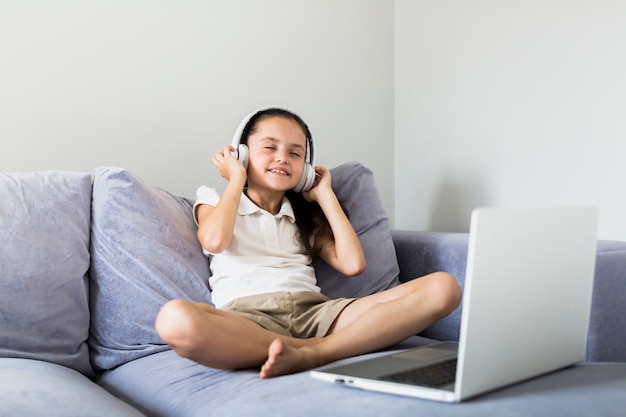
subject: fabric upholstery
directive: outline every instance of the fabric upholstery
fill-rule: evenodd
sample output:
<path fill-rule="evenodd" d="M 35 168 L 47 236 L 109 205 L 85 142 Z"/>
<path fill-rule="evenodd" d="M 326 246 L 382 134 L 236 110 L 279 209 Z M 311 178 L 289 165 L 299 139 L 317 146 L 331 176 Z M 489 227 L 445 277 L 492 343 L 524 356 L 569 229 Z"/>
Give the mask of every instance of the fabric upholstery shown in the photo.
<path fill-rule="evenodd" d="M 464 288 L 468 245 L 468 233 L 426 232 L 400 230 L 393 230 L 392 233 L 399 263 L 401 267 L 400 281 L 405 282 L 438 271 L 444 271 L 453 275 L 461 287 Z M 440 340 L 451 340 L 458 341 L 460 334 L 460 328 L 462 304 L 450 314 L 435 323 L 421 333 L 422 336 Z"/>
<path fill-rule="evenodd" d="M 99 383 L 120 398 L 136 406 L 147 415 L 200 417 L 208 415 L 242 417 L 310 416 L 339 417 L 347 416 L 396 417 L 433 416 L 495 416 L 504 417 L 537 416 L 555 417 L 570 416 L 622 416 L 626 405 L 626 364 L 586 364 L 573 367 L 477 397 L 461 404 L 450 404 L 361 390 L 312 379 L 307 372 L 264 380 L 258 377 L 257 370 L 246 370 L 234 372 L 210 369 L 181 358 L 171 351 L 160 353 L 131 362 L 101 376 Z"/>
<path fill-rule="evenodd" d="M 275 416 L 312 415 L 327 416 L 329 409 L 335 405 L 326 401 L 343 395 L 358 394 L 356 390 L 346 392 L 340 387 L 328 383 L 320 382 L 309 377 L 307 372 L 270 379 L 259 379 L 258 369 L 227 371 L 209 368 L 180 357 L 172 351 L 165 351 L 131 362 L 105 373 L 98 379 L 98 383 L 118 397 L 133 405 L 146 414 L 152 416 Z M 432 340 L 419 337 L 414 337 L 392 348 L 399 349 L 431 344 Z M 387 397 L 379 410 L 390 405 L 397 397 Z M 363 409 L 359 408 L 346 415 L 360 415 Z M 326 408 L 318 401 L 323 399 Z"/>
<path fill-rule="evenodd" d="M 10 358 L 0 358 L 0 374 L 3 378 L 0 382 L 0 416 L 7 417 L 21 416 L 36 417 L 138 417 L 144 416 L 138 410 L 118 399 L 86 377 L 76 371 L 60 365 L 34 360 Z"/>
<path fill-rule="evenodd" d="M 203 254 L 196 236 L 196 227 L 192 217 L 191 202 L 149 184 L 125 169 L 101 167 L 94 170 L 92 214 L 91 269 L 91 295 L 92 323 L 90 343 L 93 363 L 99 369 L 110 369 L 131 360 L 156 352 L 168 349 L 155 331 L 154 322 L 161 306 L 171 299 L 177 298 L 210 303 L 208 260 Z"/>
<path fill-rule="evenodd" d="M 623 296 L 626 291 L 626 242 L 603 240 L 598 240 L 591 311 L 586 360 L 593 362 L 626 362 L 626 350 L 620 347 L 626 346 L 626 304 Z M 394 230 L 392 232 L 399 262 L 402 267 L 400 278 L 402 282 L 440 270 L 452 273 L 464 288 L 469 234 L 464 233 L 430 232 Z M 456 310 L 421 333 L 422 336 L 440 340 L 459 340 L 462 305 Z"/>
<path fill-rule="evenodd" d="M 331 169 L 332 186 L 343 208 L 347 210 L 350 220 L 362 243 L 367 262 L 367 269 L 360 275 L 353 277 L 346 277 L 329 266 L 319 258 L 314 261 L 318 281 L 323 293 L 330 298 L 349 297 L 360 297 L 372 294 L 398 285 L 399 268 L 393 243 L 389 228 L 389 221 L 381 202 L 372 171 L 360 163 L 350 162 Z"/>
<path fill-rule="evenodd" d="M 89 234 L 91 191 L 91 178 L 89 174 L 57 171 L 0 174 L 0 304 L 0 357 L 11 357 L 37 359 L 56 363 L 70 367 L 86 375 L 92 374 L 87 343 L 90 318 L 88 302 Z"/>
<path fill-rule="evenodd" d="M 207 284 L 208 274 L 208 260 L 203 257 L 197 238 L 190 202 L 152 186 L 137 176 L 123 169 L 102 167 L 94 169 L 93 205 L 91 290 L 92 320 L 92 337 L 89 342 L 93 350 L 93 361 L 98 369 L 109 369 L 136 358 L 166 349 L 153 327 L 154 319 L 160 308 L 168 299 L 180 298 L 206 302 L 211 302 Z M 350 219 L 362 240 L 368 263 L 368 269 L 358 277 L 346 278 L 318 259 L 314 264 L 322 292 L 332 298 L 364 296 L 397 285 L 399 270 L 385 212 L 380 201 L 371 170 L 358 163 L 348 163 L 332 169 L 333 186 L 341 202 L 350 214 Z"/>
<path fill-rule="evenodd" d="M 307 372 L 266 380 L 258 379 L 258 370 L 219 371 L 182 358 L 162 344 L 154 330 L 154 319 L 161 305 L 173 297 L 209 302 L 208 264 L 197 242 L 190 201 L 153 187 L 124 169 L 100 167 L 94 171 L 92 261 L 87 279 L 92 178 L 88 174 L 57 172 L 0 175 L 0 391 L 0 416 L 142 416 L 115 396 L 149 416 L 295 416 L 367 416 L 464 415 L 621 416 L 626 405 L 626 363 L 577 365 L 492 392 L 460 404 L 446 404 L 353 389 L 312 379 Z M 390 254 L 398 257 L 401 282 L 441 269 L 453 273 L 463 285 L 467 252 L 467 234 L 392 231 L 396 250 L 386 246 L 387 220 L 381 208 L 362 207 L 379 202 L 377 193 L 371 198 L 374 181 L 366 180 L 372 173 L 357 163 L 333 168 L 333 184 L 364 244 L 370 268 L 360 277 L 349 278 L 333 275 L 323 264 L 315 263 L 326 293 L 336 296 L 366 289 L 397 284 L 397 265 L 383 266 Z M 589 340 L 589 360 L 624 360 L 626 306 L 624 302 L 626 242 L 599 241 Z M 460 309 L 423 333 L 437 339 L 458 339 Z M 85 343 L 89 329 L 88 280 L 91 284 L 92 328 L 91 347 L 96 368 L 106 370 L 95 377 L 99 387 L 84 375 L 91 375 Z M 417 336 L 397 349 L 430 342 Z M 344 187 L 343 177 L 356 188 Z M 380 233 L 367 234 L 381 226 Z"/>
<path fill-rule="evenodd" d="M 626 242 L 617 241 L 599 240 L 597 247 L 597 251 L 595 275 L 588 342 L 587 361 L 611 361 L 626 362 L 626 318 L 626 303 L 624 297 L 626 293 Z"/>

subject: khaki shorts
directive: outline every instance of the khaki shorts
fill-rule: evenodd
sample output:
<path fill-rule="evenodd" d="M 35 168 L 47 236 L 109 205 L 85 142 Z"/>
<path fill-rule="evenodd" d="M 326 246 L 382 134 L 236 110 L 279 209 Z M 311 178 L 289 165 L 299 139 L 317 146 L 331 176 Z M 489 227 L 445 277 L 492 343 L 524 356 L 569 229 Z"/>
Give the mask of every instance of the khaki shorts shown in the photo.
<path fill-rule="evenodd" d="M 315 292 L 304 291 L 295 293 L 283 292 L 269 293 L 237 298 L 220 309 L 230 311 L 253 321 L 265 328 L 276 333 L 297 338 L 324 337 L 336 319 L 346 306 L 355 300 L 354 298 L 343 298 L 331 300 L 322 294 Z"/>

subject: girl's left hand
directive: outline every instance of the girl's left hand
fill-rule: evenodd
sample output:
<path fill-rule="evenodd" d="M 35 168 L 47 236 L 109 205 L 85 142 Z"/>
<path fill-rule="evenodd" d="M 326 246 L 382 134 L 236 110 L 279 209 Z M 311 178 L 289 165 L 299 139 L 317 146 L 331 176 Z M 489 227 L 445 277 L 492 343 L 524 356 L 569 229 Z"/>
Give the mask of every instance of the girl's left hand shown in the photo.
<path fill-rule="evenodd" d="M 332 192 L 331 181 L 331 175 L 330 171 L 326 168 L 321 166 L 315 166 L 315 172 L 316 178 L 313 187 L 308 191 L 302 193 L 305 199 L 310 202 L 314 201 L 319 202 L 319 199 L 322 198 L 323 193 L 328 191 Z"/>

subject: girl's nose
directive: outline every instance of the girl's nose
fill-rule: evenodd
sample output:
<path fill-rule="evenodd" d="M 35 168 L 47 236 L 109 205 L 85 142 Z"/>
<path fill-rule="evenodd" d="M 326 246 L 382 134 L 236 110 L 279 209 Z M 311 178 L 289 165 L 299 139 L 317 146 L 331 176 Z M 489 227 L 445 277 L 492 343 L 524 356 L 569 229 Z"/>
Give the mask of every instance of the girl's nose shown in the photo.
<path fill-rule="evenodd" d="M 287 164 L 289 160 L 288 159 L 285 152 L 280 152 L 280 151 L 276 153 L 275 160 L 277 162 L 283 163 Z"/>

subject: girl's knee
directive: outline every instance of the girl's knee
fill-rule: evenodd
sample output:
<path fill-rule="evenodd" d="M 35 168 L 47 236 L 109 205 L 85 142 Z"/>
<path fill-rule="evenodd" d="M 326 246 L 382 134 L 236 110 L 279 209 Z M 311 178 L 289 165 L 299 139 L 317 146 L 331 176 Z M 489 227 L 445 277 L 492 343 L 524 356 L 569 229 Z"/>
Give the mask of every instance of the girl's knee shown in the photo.
<path fill-rule="evenodd" d="M 163 341 L 173 347 L 188 344 L 195 331 L 195 319 L 196 313 L 193 303 L 183 300 L 170 300 L 161 309 L 158 314 L 155 321 L 155 329 Z"/>
<path fill-rule="evenodd" d="M 432 275 L 434 279 L 432 280 L 431 289 L 434 293 L 434 298 L 441 301 L 441 309 L 444 314 L 448 314 L 458 307 L 461 301 L 462 295 L 462 290 L 456 279 L 453 275 L 446 272 L 438 272 Z"/>

